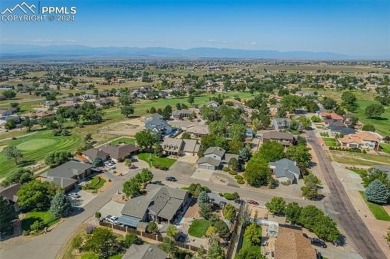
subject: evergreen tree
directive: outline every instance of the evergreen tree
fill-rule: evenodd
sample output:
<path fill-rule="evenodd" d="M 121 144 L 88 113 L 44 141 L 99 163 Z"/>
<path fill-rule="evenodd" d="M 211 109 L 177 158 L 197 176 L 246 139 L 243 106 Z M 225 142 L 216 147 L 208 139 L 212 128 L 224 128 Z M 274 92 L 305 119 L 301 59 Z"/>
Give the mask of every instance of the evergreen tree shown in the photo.
<path fill-rule="evenodd" d="M 68 197 L 62 192 L 58 192 L 54 197 L 51 202 L 50 212 L 55 216 L 58 217 L 65 217 L 70 215 L 72 211 L 72 206 Z"/>
<path fill-rule="evenodd" d="M 386 186 L 380 181 L 380 180 L 376 179 L 375 180 L 371 182 L 368 186 L 365 191 L 365 195 L 368 201 L 369 201 L 380 204 L 386 204 L 389 200 L 390 196 L 390 192 Z"/>

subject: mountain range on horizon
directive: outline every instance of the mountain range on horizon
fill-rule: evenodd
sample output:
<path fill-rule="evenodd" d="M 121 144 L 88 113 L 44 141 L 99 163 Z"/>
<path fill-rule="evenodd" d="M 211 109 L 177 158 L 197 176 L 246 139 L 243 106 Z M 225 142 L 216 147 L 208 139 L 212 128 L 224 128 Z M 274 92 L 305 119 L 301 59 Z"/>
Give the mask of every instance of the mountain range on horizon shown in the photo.
<path fill-rule="evenodd" d="M 274 50 L 254 50 L 234 49 L 220 48 L 202 47 L 186 49 L 169 48 L 161 47 L 148 47 L 144 48 L 132 47 L 96 47 L 77 45 L 50 45 L 46 46 L 17 44 L 0 44 L 0 57 L 4 58 L 21 59 L 28 57 L 37 58 L 62 57 L 66 58 L 77 57 L 124 57 L 129 58 L 133 57 L 152 58 L 227 58 L 254 59 L 304 60 L 346 60 L 369 59 L 383 59 L 388 60 L 390 57 L 363 57 L 351 56 L 338 53 L 328 52 L 294 51 L 287 51 L 283 52 Z"/>

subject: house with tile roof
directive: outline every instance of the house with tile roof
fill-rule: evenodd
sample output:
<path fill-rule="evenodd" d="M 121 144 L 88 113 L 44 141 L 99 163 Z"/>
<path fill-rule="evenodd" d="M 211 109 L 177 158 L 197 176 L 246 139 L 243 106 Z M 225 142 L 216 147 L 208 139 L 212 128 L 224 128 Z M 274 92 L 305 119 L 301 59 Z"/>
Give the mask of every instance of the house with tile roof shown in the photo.
<path fill-rule="evenodd" d="M 338 138 L 338 142 L 340 143 L 342 147 L 365 149 L 374 150 L 378 150 L 381 142 L 382 141 L 382 137 L 378 134 L 373 132 L 363 131 L 359 131 L 361 132 L 355 132 L 357 133 L 347 135 L 342 138 Z"/>

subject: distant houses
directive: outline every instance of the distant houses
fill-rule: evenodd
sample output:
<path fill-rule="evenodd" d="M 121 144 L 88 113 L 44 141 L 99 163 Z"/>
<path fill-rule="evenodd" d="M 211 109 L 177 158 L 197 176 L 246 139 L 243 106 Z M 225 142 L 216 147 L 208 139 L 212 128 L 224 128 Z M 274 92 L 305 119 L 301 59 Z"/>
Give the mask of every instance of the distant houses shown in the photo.
<path fill-rule="evenodd" d="M 162 116 L 158 114 L 153 114 L 148 118 L 146 119 L 145 124 L 145 128 L 153 132 L 154 133 L 159 134 L 162 136 L 167 136 L 172 134 L 173 130 L 173 129 L 163 118 L 162 120 Z"/>
<path fill-rule="evenodd" d="M 340 143 L 342 147 L 365 149 L 374 150 L 379 150 L 380 142 L 382 141 L 382 137 L 378 134 L 371 132 L 367 132 L 364 131 L 360 132 L 355 132 L 357 133 L 347 135 L 342 138 L 337 138 L 338 142 Z"/>

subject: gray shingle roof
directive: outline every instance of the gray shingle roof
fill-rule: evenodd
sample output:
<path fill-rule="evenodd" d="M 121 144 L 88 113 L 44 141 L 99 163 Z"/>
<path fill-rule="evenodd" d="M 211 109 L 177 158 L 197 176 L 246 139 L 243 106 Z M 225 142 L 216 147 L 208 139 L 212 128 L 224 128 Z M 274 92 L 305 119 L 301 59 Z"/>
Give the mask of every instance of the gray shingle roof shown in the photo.
<path fill-rule="evenodd" d="M 291 141 L 295 138 L 294 137 L 292 134 L 285 132 L 273 131 L 263 132 L 263 139 L 278 140 L 286 140 Z"/>
<path fill-rule="evenodd" d="M 121 160 L 125 158 L 131 154 L 131 153 L 136 151 L 140 149 L 139 148 L 132 144 L 122 144 L 115 146 L 111 145 L 107 145 L 102 148 L 102 149 L 105 153 L 109 154 L 111 158 L 119 160 Z"/>
<path fill-rule="evenodd" d="M 295 175 L 300 175 L 300 170 L 296 165 L 294 161 L 285 158 L 269 164 L 275 166 L 275 171 L 274 169 L 275 175 L 275 176 L 279 178 L 282 177 L 286 177 L 293 181 L 297 178 L 296 177 Z"/>
<path fill-rule="evenodd" d="M 131 199 L 126 203 L 121 212 L 124 215 L 142 219 L 145 215 L 146 214 L 151 201 L 144 196 L 140 196 Z"/>
<path fill-rule="evenodd" d="M 92 148 L 83 152 L 84 155 L 89 157 L 93 159 L 97 157 L 103 160 L 107 159 L 107 158 L 109 154 L 102 150 L 100 149 Z"/>
<path fill-rule="evenodd" d="M 69 178 L 69 179 L 79 175 L 83 173 L 87 170 L 93 167 L 92 166 L 91 164 L 82 163 L 74 161 L 69 161 L 48 171 L 47 174 L 48 177 L 52 177 Z"/>
<path fill-rule="evenodd" d="M 223 149 L 219 147 L 209 147 L 204 153 L 204 155 L 213 154 L 217 155 L 221 157 L 223 157 L 226 151 Z"/>
<path fill-rule="evenodd" d="M 207 163 L 214 166 L 219 166 L 221 163 L 221 161 L 210 157 L 204 157 L 200 158 L 197 162 L 197 164 L 200 164 Z"/>
<path fill-rule="evenodd" d="M 53 177 L 49 177 L 45 179 L 49 182 L 51 182 L 56 185 L 60 187 L 62 188 L 60 189 L 65 189 L 73 185 L 77 182 L 77 180 L 69 178 Z"/>
<path fill-rule="evenodd" d="M 157 246 L 152 244 L 137 245 L 133 244 L 126 252 L 123 256 L 122 259 L 164 259 L 168 258 L 168 255 Z"/>

